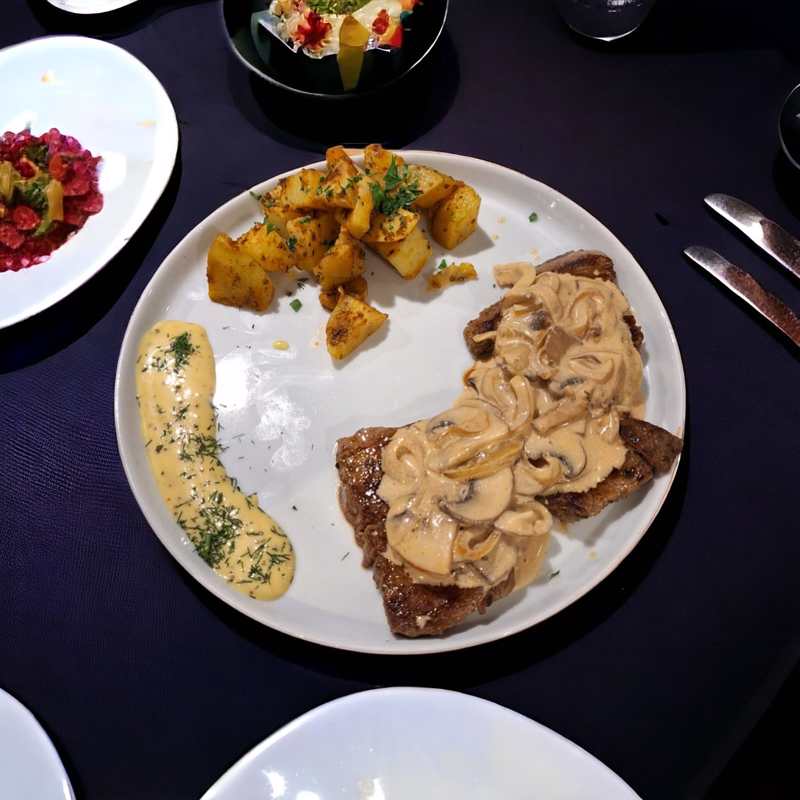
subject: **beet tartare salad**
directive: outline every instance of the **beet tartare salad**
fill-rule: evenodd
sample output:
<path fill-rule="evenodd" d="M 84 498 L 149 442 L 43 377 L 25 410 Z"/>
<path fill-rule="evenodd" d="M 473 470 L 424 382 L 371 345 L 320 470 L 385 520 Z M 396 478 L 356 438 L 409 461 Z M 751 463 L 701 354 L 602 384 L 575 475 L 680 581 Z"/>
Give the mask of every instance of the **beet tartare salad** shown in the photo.
<path fill-rule="evenodd" d="M 27 130 L 18 133 L 6 132 L 0 138 L 0 272 L 15 271 L 40 263 L 84 225 L 88 217 L 99 212 L 103 206 L 103 198 L 98 188 L 98 163 L 101 157 L 95 157 L 73 137 L 65 135 L 54 128 L 37 137 Z"/>

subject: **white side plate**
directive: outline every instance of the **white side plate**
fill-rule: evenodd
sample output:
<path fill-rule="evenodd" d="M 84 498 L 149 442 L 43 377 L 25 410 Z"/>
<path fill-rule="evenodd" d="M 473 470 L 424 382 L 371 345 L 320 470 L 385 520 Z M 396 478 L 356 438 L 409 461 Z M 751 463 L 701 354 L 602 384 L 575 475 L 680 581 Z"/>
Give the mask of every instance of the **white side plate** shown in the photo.
<path fill-rule="evenodd" d="M 481 279 L 432 294 L 426 290 L 424 277 L 407 283 L 374 255 L 367 258 L 371 302 L 391 315 L 387 325 L 344 363 L 333 364 L 324 345 L 325 314 L 311 285 L 295 295 L 304 303 L 297 314 L 289 306 L 286 281 L 269 312 L 259 315 L 211 303 L 206 292 L 206 254 L 213 237 L 221 231 L 240 234 L 260 217 L 257 203 L 247 191 L 214 212 L 176 247 L 147 286 L 130 320 L 119 359 L 115 391 L 115 411 L 119 449 L 128 480 L 148 522 L 172 555 L 203 585 L 226 602 L 260 622 L 303 639 L 345 649 L 378 653 L 422 653 L 459 649 L 501 638 L 540 622 L 576 600 L 608 575 L 642 538 L 665 499 L 677 467 L 644 490 L 562 534 L 555 534 L 540 578 L 528 588 L 494 605 L 490 611 L 442 637 L 405 640 L 391 636 L 371 574 L 360 567 L 360 553 L 338 506 L 334 451 L 337 439 L 368 425 L 401 425 L 446 409 L 460 390 L 462 373 L 472 363 L 461 336 L 464 324 L 501 295 L 492 282 L 492 264 L 523 259 L 541 260 L 573 248 L 597 248 L 613 257 L 619 277 L 645 335 L 645 384 L 648 395 L 647 419 L 679 435 L 684 425 L 685 387 L 680 354 L 667 314 L 645 273 L 618 240 L 591 215 L 554 190 L 517 172 L 480 160 L 441 153 L 411 151 L 403 154 L 410 161 L 431 166 L 472 184 L 483 197 L 477 232 L 446 259 L 474 262 Z M 160 319 L 181 319 L 205 325 L 216 356 L 217 388 L 215 399 L 222 425 L 223 461 L 247 492 L 257 491 L 263 507 L 283 525 L 297 549 L 297 573 L 289 592 L 277 602 L 258 602 L 234 591 L 199 559 L 162 501 L 150 473 L 139 428 L 134 367 L 138 342 L 145 331 Z M 289 341 L 291 350 L 282 353 L 270 345 L 278 338 Z M 276 177 L 253 189 L 262 192 L 276 184 Z M 435 246 L 432 267 L 444 254 Z M 537 223 L 528 220 L 532 210 L 539 214 Z"/>
<path fill-rule="evenodd" d="M 139 1 L 137 0 L 48 0 L 49 3 L 60 10 L 76 14 L 99 14 L 119 9 Z"/>
<path fill-rule="evenodd" d="M 586 751 L 545 727 L 499 705 L 456 692 L 415 688 L 386 688 L 355 694 L 318 707 L 276 732 L 240 760 L 203 796 L 202 800 L 326 800 L 339 797 L 360 800 L 438 800 L 462 797 L 477 800 L 635 800 L 638 796 L 622 780 Z"/>
<path fill-rule="evenodd" d="M 0 689 L 0 797 L 16 800 L 74 800 L 74 795 L 66 773 L 52 742 L 31 713 L 13 697 Z"/>
<path fill-rule="evenodd" d="M 162 194 L 174 167 L 178 142 L 177 120 L 168 95 L 153 74 L 140 62 L 124 50 L 107 42 L 81 37 L 47 37 L 0 50 L 0 132 L 22 130 L 28 125 L 36 136 L 54 127 L 77 138 L 94 155 L 101 155 L 99 186 L 104 196 L 104 209 L 87 220 L 86 225 L 44 262 L 18 272 L 0 272 L 0 329 L 40 312 L 74 291 L 101 269 L 133 236 Z"/>

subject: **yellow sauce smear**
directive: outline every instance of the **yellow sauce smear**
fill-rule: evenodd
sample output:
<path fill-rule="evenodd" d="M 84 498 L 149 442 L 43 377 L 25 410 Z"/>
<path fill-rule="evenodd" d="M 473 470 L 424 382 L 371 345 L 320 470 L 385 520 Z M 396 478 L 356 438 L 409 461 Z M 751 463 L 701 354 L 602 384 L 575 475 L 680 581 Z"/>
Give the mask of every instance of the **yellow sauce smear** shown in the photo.
<path fill-rule="evenodd" d="M 248 497 L 238 487 L 236 480 L 228 475 L 219 458 L 222 449 L 217 439 L 217 422 L 212 400 L 215 388 L 215 362 L 206 331 L 199 325 L 177 321 L 164 321 L 158 323 L 143 336 L 138 352 L 136 381 L 142 431 L 151 469 L 162 497 L 198 554 L 236 590 L 255 599 L 264 600 L 277 598 L 287 590 L 294 574 L 295 556 L 291 543 L 278 524 L 257 505 L 254 496 Z"/>

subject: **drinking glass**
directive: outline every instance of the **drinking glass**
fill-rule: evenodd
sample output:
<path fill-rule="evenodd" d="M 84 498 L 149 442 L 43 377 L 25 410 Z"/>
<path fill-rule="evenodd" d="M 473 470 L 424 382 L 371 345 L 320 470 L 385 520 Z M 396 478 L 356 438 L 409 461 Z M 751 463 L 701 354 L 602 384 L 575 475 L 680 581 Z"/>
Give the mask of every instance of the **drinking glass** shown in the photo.
<path fill-rule="evenodd" d="M 655 4 L 656 0 L 556 0 L 556 4 L 564 20 L 573 30 L 587 37 L 610 41 L 626 36 L 637 29 Z"/>

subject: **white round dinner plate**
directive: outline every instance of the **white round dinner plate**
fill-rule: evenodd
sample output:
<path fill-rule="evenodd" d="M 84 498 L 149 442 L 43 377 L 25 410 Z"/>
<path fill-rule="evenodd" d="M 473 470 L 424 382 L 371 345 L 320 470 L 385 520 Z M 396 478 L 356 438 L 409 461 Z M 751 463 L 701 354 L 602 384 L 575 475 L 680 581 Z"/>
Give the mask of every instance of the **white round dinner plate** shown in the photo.
<path fill-rule="evenodd" d="M 18 701 L 0 688 L 0 797 L 16 800 L 74 800 L 74 795 L 66 772 L 50 739 L 30 712 Z"/>
<path fill-rule="evenodd" d="M 104 13 L 122 8 L 139 1 L 137 0 L 47 0 L 50 4 L 59 9 L 70 13 L 87 15 Z"/>
<path fill-rule="evenodd" d="M 206 792 L 201 800 L 325 800 L 344 798 L 359 800 L 439 800 L 462 798 L 481 800 L 635 800 L 637 794 L 615 774 L 586 751 L 546 727 L 494 703 L 456 692 L 419 688 L 385 688 L 358 693 L 330 702 L 296 719 L 255 747 Z"/>
<path fill-rule="evenodd" d="M 69 36 L 41 38 L 0 50 L 0 131 L 19 131 L 29 127 L 36 136 L 54 127 L 78 139 L 85 148 L 102 157 L 99 167 L 99 186 L 104 198 L 103 210 L 89 217 L 85 225 L 44 262 L 16 272 L 0 272 L 0 329 L 36 314 L 67 296 L 99 271 L 133 236 L 162 194 L 174 167 L 178 143 L 177 121 L 170 99 L 156 77 L 139 61 L 120 47 L 90 38 Z"/>
<path fill-rule="evenodd" d="M 390 315 L 389 323 L 343 363 L 333 363 L 325 348 L 326 315 L 311 284 L 289 297 L 295 281 L 284 282 L 269 312 L 258 315 L 208 301 L 205 255 L 217 233 L 240 234 L 261 217 L 256 199 L 247 191 L 221 207 L 190 232 L 161 265 L 134 310 L 121 349 L 115 385 L 116 427 L 122 462 L 139 505 L 161 541 L 186 570 L 217 596 L 253 619 L 302 639 L 354 651 L 405 654 L 453 650 L 492 641 L 533 626 L 573 602 L 609 574 L 641 539 L 664 501 L 678 465 L 644 490 L 562 533 L 554 532 L 543 571 L 535 582 L 440 638 L 400 639 L 390 634 L 371 574 L 360 566 L 360 551 L 337 503 L 336 441 L 364 426 L 405 424 L 447 409 L 459 392 L 463 373 L 472 364 L 461 334 L 466 322 L 501 296 L 491 277 L 493 264 L 523 259 L 538 261 L 574 248 L 597 248 L 614 258 L 621 288 L 626 292 L 645 335 L 644 368 L 648 420 L 680 435 L 685 420 L 685 383 L 679 349 L 666 312 L 645 273 L 618 240 L 590 214 L 554 190 L 522 174 L 485 161 L 445 153 L 409 151 L 402 154 L 410 162 L 428 165 L 472 184 L 482 197 L 478 231 L 450 254 L 437 247 L 427 272 L 442 258 L 474 262 L 480 279 L 432 294 L 423 277 L 407 282 L 373 254 L 366 257 L 371 303 Z M 287 531 L 297 552 L 296 576 L 288 592 L 275 602 L 256 601 L 233 590 L 196 555 L 159 495 L 148 466 L 135 397 L 135 361 L 140 337 L 162 318 L 196 322 L 206 327 L 216 358 L 217 385 L 215 401 L 221 425 L 222 460 L 246 492 L 257 492 L 262 505 Z M 273 188 L 280 175 L 253 188 L 254 193 Z M 287 352 L 271 347 L 276 338 L 290 343 Z M 298 298 L 303 305 L 296 313 L 288 304 Z"/>

